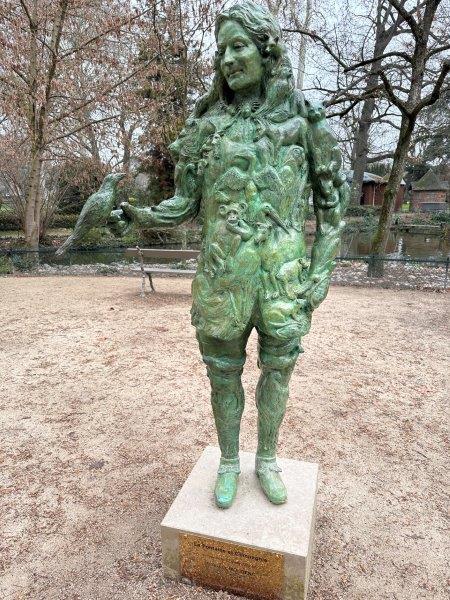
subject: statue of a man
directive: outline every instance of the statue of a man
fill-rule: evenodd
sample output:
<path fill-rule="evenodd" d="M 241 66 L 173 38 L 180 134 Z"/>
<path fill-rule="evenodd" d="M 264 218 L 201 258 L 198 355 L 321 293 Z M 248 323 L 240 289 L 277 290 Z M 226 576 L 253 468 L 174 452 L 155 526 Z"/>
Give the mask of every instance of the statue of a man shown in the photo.
<path fill-rule="evenodd" d="M 287 494 L 276 460 L 278 432 L 285 413 L 290 377 L 301 349 L 300 340 L 309 330 L 312 312 L 326 296 L 338 246 L 343 213 L 348 199 L 348 189 L 341 171 L 341 154 L 326 124 L 324 112 L 320 106 L 312 106 L 294 86 L 292 69 L 283 44 L 279 25 L 267 9 L 245 0 L 223 11 L 217 18 L 215 32 L 217 43 L 214 78 L 209 92 L 200 98 L 179 137 L 170 147 L 175 163 L 175 196 L 152 208 L 137 208 L 127 203 L 122 204 L 123 218 L 145 228 L 178 225 L 201 213 L 203 218 L 202 244 L 197 273 L 192 285 L 193 303 L 191 316 L 211 386 L 211 399 L 221 452 L 215 491 L 216 504 L 223 509 L 229 507 L 235 498 L 239 473 L 239 434 L 244 398 L 241 376 L 245 360 L 247 339 L 254 327 L 259 335 L 259 366 L 261 374 L 256 393 L 258 412 L 258 443 L 255 467 L 263 492 L 275 504 L 286 502 Z M 310 262 L 306 260 L 305 220 L 312 190 L 317 229 Z"/>

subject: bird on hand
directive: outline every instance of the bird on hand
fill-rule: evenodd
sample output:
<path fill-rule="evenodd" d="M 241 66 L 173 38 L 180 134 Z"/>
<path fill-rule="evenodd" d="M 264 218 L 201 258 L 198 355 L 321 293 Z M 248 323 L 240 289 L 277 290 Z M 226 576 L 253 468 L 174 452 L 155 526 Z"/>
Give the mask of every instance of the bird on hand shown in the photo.
<path fill-rule="evenodd" d="M 72 233 L 58 249 L 55 254 L 60 256 L 83 239 L 90 229 L 104 225 L 107 221 L 109 216 L 115 205 L 117 183 L 127 175 L 124 173 L 114 173 L 106 176 L 103 181 L 101 187 L 87 199 L 81 211 Z"/>

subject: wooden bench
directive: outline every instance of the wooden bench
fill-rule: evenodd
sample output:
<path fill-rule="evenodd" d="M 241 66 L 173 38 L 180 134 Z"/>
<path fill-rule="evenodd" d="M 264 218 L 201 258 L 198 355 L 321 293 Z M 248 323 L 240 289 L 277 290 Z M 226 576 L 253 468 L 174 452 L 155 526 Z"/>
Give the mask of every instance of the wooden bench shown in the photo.
<path fill-rule="evenodd" d="M 191 276 L 195 275 L 196 269 L 187 269 L 165 268 L 157 267 L 144 263 L 145 259 L 185 260 L 195 258 L 200 254 L 200 250 L 184 249 L 177 250 L 173 249 L 142 249 L 137 247 L 135 248 L 126 248 L 125 255 L 126 258 L 138 258 L 140 262 L 139 270 L 142 275 L 142 282 L 141 295 L 145 295 L 145 277 L 148 276 L 150 286 L 152 291 L 156 291 L 153 282 L 152 275 L 157 274 L 172 276 L 186 275 Z"/>

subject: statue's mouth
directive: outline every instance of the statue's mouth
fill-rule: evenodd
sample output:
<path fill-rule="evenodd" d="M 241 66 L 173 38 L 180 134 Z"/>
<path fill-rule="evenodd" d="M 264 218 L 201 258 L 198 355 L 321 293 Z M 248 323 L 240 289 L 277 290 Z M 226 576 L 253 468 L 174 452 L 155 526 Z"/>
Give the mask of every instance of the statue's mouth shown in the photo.
<path fill-rule="evenodd" d="M 239 68 L 240 69 L 234 69 L 229 71 L 228 73 L 228 77 L 232 77 L 236 75 L 240 74 L 244 72 L 243 69 Z"/>

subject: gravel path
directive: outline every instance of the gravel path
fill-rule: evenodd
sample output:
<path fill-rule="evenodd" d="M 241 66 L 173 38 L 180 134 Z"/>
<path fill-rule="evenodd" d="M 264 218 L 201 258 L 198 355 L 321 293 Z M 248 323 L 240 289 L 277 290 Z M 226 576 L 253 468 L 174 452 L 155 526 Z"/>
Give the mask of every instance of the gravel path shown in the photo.
<path fill-rule="evenodd" d="M 158 526 L 205 445 L 217 443 L 209 402 L 208 384 L 189 322 L 190 282 L 185 279 L 157 279 L 157 294 L 139 298 L 139 279 L 120 277 L 11 277 L 0 279 L 0 305 L 3 309 L 0 348 L 0 425 L 2 432 L 0 463 L 0 598 L 44 600 L 225 600 L 229 595 L 165 581 L 162 576 Z M 333 287 L 326 302 L 316 311 L 311 334 L 304 339 L 304 352 L 294 373 L 288 410 L 281 435 L 280 456 L 319 462 L 321 467 L 315 552 L 310 600 L 445 600 L 446 558 L 450 555 L 446 530 L 447 441 L 448 297 L 429 292 Z M 244 379 L 247 401 L 242 428 L 242 449 L 255 450 L 256 413 L 253 400 L 257 377 L 255 340 L 252 336 Z"/>

